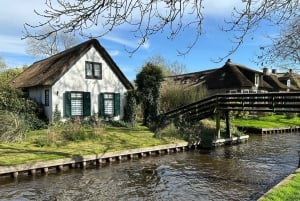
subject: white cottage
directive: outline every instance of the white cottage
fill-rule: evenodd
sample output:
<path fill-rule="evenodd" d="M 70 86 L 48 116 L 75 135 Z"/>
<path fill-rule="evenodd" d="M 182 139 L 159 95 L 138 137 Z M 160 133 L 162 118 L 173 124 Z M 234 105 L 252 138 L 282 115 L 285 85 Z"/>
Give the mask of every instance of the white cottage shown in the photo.
<path fill-rule="evenodd" d="M 95 38 L 79 45 L 52 56 L 46 59 L 36 62 L 10 82 L 16 87 L 20 88 L 26 93 L 28 97 L 34 100 L 44 108 L 45 114 L 51 123 L 53 118 L 53 114 L 56 108 L 61 112 L 63 118 L 79 116 L 84 117 L 96 114 L 104 118 L 109 117 L 117 120 L 122 118 L 125 104 L 125 93 L 129 90 L 133 89 L 132 85 L 106 51 Z"/>

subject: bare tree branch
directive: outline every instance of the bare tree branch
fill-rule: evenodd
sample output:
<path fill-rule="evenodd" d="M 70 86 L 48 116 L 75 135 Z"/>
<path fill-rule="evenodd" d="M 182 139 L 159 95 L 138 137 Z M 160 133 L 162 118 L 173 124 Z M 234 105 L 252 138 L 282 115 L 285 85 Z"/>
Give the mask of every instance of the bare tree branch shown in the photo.
<path fill-rule="evenodd" d="M 66 49 L 70 48 L 75 45 L 77 44 L 77 40 L 75 36 L 70 33 L 64 33 L 61 31 L 57 32 L 52 32 L 54 33 L 48 36 L 48 37 L 41 40 L 34 38 L 34 37 L 26 39 L 27 46 L 26 53 L 27 53 L 32 56 L 37 57 L 47 57 L 55 54 Z M 41 35 L 46 34 L 53 31 L 52 28 L 48 27 L 43 27 L 43 29 L 38 33 Z"/>
<path fill-rule="evenodd" d="M 42 17 L 46 20 L 36 25 L 25 24 L 25 33 L 23 38 L 34 38 L 38 40 L 44 39 L 60 31 L 69 32 L 77 32 L 81 35 L 87 37 L 102 37 L 122 25 L 130 25 L 135 37 L 140 39 L 136 49 L 130 50 L 133 53 L 146 43 L 150 36 L 163 31 L 169 30 L 168 39 L 174 39 L 180 33 L 189 28 L 196 28 L 194 40 L 188 48 L 189 49 L 195 44 L 199 36 L 202 32 L 202 4 L 203 0 L 164 0 L 166 1 L 154 0 L 149 1 L 143 0 L 82 0 L 75 1 L 61 0 L 46 0 L 47 9 L 42 13 L 35 11 L 37 15 Z M 50 26 L 53 30 L 46 33 L 37 33 L 32 31 L 43 26 Z M 86 34 L 85 30 L 94 26 L 99 27 L 97 35 Z M 189 20 L 187 24 L 185 19 Z"/>
<path fill-rule="evenodd" d="M 262 66 L 275 64 L 280 67 L 284 69 L 294 69 L 299 71 L 300 59 L 300 28 L 299 23 L 300 19 L 298 15 L 298 19 L 296 18 L 281 31 L 277 36 L 270 38 L 272 42 L 270 46 L 260 46 L 261 53 L 258 57 L 258 61 Z"/>
<path fill-rule="evenodd" d="M 188 53 L 198 41 L 203 32 L 202 28 L 204 16 L 203 15 L 203 0 L 100 0 L 46 0 L 47 9 L 42 12 L 35 11 L 37 15 L 43 17 L 44 21 L 35 25 L 25 24 L 25 33 L 24 38 L 34 38 L 38 40 L 44 39 L 58 32 L 75 32 L 86 37 L 102 37 L 119 27 L 124 26 L 130 26 L 134 37 L 138 39 L 137 47 L 128 51 L 133 53 L 145 44 L 151 36 L 161 32 L 167 32 L 169 40 L 174 40 L 182 33 L 188 29 L 194 30 L 194 36 L 189 37 L 190 43 L 184 51 L 178 51 L 179 55 L 184 55 Z M 241 0 L 239 8 L 234 8 L 230 19 L 225 21 L 226 25 L 221 29 L 226 32 L 232 32 L 235 34 L 232 40 L 233 46 L 224 56 L 217 59 L 218 63 L 237 51 L 247 38 L 251 36 L 259 27 L 268 24 L 281 30 L 281 35 L 286 35 L 286 37 L 275 37 L 273 41 L 280 44 L 294 44 L 293 40 L 290 34 L 285 33 L 285 27 L 293 22 L 295 28 L 299 27 L 299 15 L 300 5 L 299 0 Z M 49 26 L 52 30 L 46 33 L 36 33 L 34 29 Z M 87 32 L 88 28 L 97 27 L 97 34 L 93 35 Z M 299 49 L 294 49 L 294 51 L 289 50 L 288 54 L 296 54 L 293 58 L 299 59 L 297 56 Z M 292 57 L 281 57 L 284 59 L 289 59 Z M 299 32 L 294 38 L 299 38 Z"/>
<path fill-rule="evenodd" d="M 241 0 L 246 5 L 240 9 L 234 8 L 231 20 L 225 21 L 228 26 L 221 28 L 226 32 L 232 32 L 236 33 L 232 41 L 234 45 L 232 47 L 225 56 L 217 58 L 219 59 L 215 61 L 217 62 L 221 61 L 235 53 L 239 47 L 243 44 L 246 37 L 250 35 L 250 33 L 255 31 L 257 28 L 266 24 L 277 27 L 281 30 L 281 34 L 285 35 L 287 30 L 286 31 L 285 27 L 292 23 L 294 27 L 300 27 L 299 21 L 300 7 L 299 0 L 280 0 L 276 1 L 266 0 Z M 280 37 L 282 36 L 273 38 L 273 42 L 276 41 L 281 44 L 286 44 L 293 43 L 293 39 L 289 37 Z M 281 54 L 275 56 L 281 56 L 282 52 L 277 52 Z M 299 51 L 299 45 L 298 48 L 293 50 Z M 299 38 L 299 33 L 297 34 L 296 38 Z M 273 61 L 276 58 L 272 58 Z M 287 57 L 284 59 L 288 59 Z"/>

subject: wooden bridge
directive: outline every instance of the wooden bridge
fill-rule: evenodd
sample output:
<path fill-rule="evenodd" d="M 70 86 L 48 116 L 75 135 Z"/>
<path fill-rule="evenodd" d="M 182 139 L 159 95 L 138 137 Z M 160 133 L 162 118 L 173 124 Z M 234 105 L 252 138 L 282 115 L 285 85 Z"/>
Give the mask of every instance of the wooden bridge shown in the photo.
<path fill-rule="evenodd" d="M 278 92 L 276 93 L 266 93 L 232 94 L 221 94 L 215 95 L 182 107 L 176 109 L 163 114 L 163 118 L 166 120 L 175 119 L 179 118 L 185 121 L 195 121 L 210 117 L 214 115 L 216 116 L 216 120 L 217 138 L 220 138 L 220 114 L 224 112 L 226 119 L 226 132 L 228 137 L 231 137 L 230 126 L 229 111 L 250 111 L 273 112 L 296 113 L 300 113 L 300 92 Z"/>

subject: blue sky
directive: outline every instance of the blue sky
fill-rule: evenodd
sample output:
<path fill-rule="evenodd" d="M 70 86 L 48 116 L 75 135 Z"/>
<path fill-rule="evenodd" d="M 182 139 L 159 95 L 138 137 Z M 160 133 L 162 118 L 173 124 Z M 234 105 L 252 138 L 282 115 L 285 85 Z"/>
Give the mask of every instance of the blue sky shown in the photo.
<path fill-rule="evenodd" d="M 130 27 L 123 27 L 118 29 L 104 37 L 99 39 L 100 42 L 109 53 L 128 78 L 130 80 L 134 80 L 138 69 L 151 57 L 159 55 L 163 57 L 170 62 L 178 62 L 185 65 L 189 72 L 199 71 L 223 66 L 226 60 L 219 63 L 212 62 L 212 59 L 216 59 L 225 55 L 230 50 L 233 45 L 230 40 L 233 33 L 225 33 L 220 31 L 219 27 L 224 22 L 224 18 L 229 16 L 233 6 L 240 5 L 240 0 L 228 0 L 216 1 L 206 0 L 204 12 L 205 16 L 203 28 L 204 33 L 198 42 L 188 54 L 184 56 L 178 56 L 177 50 L 185 50 L 189 43 L 194 30 L 187 30 L 177 38 L 173 40 L 168 40 L 165 33 L 161 33 L 151 37 L 145 46 L 141 47 L 137 52 L 132 55 L 125 50 L 130 49 L 135 47 L 137 41 L 133 38 L 130 32 Z M 18 0 L 1 1 L 0 12 L 1 13 L 0 20 L 0 55 L 8 66 L 13 67 L 19 67 L 25 65 L 30 65 L 38 59 L 27 55 L 25 51 L 26 47 L 26 42 L 21 39 L 24 30 L 23 25 L 26 22 L 34 24 L 40 22 L 41 18 L 34 14 L 33 10 L 42 11 L 45 7 L 44 0 L 28 0 L 24 1 Z M 230 56 L 232 62 L 242 64 L 254 69 L 261 68 L 253 62 L 259 50 L 259 46 L 267 42 L 264 36 L 271 34 L 266 27 L 261 27 L 256 31 L 253 39 L 246 40 L 237 52 Z M 97 28 L 93 28 L 91 32 L 97 31 Z"/>

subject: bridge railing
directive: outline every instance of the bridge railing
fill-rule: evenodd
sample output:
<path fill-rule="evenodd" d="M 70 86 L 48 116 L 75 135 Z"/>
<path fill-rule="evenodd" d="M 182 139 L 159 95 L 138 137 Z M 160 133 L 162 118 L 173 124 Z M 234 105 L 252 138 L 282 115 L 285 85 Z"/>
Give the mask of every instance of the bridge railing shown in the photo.
<path fill-rule="evenodd" d="M 277 92 L 275 93 L 264 93 L 242 94 L 221 94 L 215 95 L 193 103 L 185 106 L 180 107 L 174 110 L 167 112 L 163 114 L 165 118 L 172 118 L 179 117 L 187 119 L 201 119 L 206 118 L 212 115 L 217 111 L 254 111 L 277 112 L 300 112 L 300 92 Z"/>
<path fill-rule="evenodd" d="M 218 95 L 218 109 L 221 110 L 254 111 L 259 111 L 282 112 L 300 112 L 300 93 L 293 93 L 272 93 L 250 94 L 229 94 L 231 95 L 224 94 Z"/>

